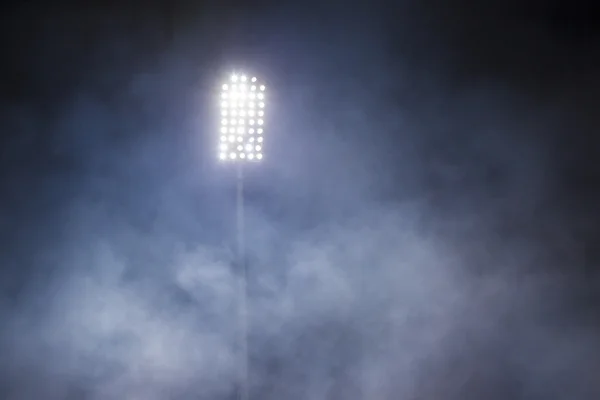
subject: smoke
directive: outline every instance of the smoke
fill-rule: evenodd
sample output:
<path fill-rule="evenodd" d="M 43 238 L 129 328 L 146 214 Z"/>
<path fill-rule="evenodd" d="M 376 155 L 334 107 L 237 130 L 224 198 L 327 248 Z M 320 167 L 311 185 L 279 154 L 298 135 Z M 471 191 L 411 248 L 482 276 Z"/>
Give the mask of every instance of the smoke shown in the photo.
<path fill-rule="evenodd" d="M 593 375 L 599 360 L 594 315 L 585 308 L 596 285 L 593 278 L 584 283 L 573 272 L 586 264 L 578 222 L 559 200 L 557 149 L 561 129 L 571 121 L 557 95 L 542 100 L 505 70 L 469 69 L 473 48 L 456 44 L 469 29 L 456 31 L 456 21 L 426 27 L 441 17 L 408 3 L 391 26 L 380 11 L 365 11 L 359 18 L 325 9 L 291 22 L 282 17 L 303 7 L 283 6 L 241 25 L 256 36 L 211 44 L 209 38 L 225 33 L 220 12 L 181 15 L 169 46 L 159 40 L 156 14 L 136 15 L 140 22 L 81 14 L 84 27 L 67 12 L 44 20 L 40 44 L 23 60 L 34 95 L 16 101 L 2 112 L 6 131 L 15 133 L 3 148 L 2 244 L 3 268 L 0 277 L 0 397 L 7 399 L 229 399 L 236 385 L 237 273 L 234 264 L 234 173 L 213 160 L 213 94 L 223 60 L 248 57 L 268 78 L 271 112 L 264 164 L 246 169 L 246 236 L 248 281 L 250 376 L 252 397 L 267 399 L 436 399 L 493 398 L 593 399 L 600 394 Z M 413 34 L 387 42 L 386 28 Z M 465 70 L 478 78 L 465 85 Z M 92 36 L 64 35 L 81 29 Z"/>

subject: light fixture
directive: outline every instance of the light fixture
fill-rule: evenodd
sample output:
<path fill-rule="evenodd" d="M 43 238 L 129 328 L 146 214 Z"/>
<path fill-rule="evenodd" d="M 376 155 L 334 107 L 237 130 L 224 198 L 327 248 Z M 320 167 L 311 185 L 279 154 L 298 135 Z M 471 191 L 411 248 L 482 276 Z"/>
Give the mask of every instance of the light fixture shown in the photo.
<path fill-rule="evenodd" d="M 239 161 L 256 161 L 262 159 L 263 137 L 258 135 L 263 134 L 265 112 L 264 93 L 266 89 L 264 84 L 256 77 L 243 74 L 232 74 L 225 83 L 221 84 L 220 104 L 221 126 L 219 130 L 220 134 L 219 139 L 218 156 L 220 160 Z"/>

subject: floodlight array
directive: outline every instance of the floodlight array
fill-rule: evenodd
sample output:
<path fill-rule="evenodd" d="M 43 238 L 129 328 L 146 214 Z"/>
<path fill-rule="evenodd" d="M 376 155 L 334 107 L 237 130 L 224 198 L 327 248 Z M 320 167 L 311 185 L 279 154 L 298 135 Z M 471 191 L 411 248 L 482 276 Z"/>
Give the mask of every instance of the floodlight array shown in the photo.
<path fill-rule="evenodd" d="M 265 85 L 260 83 L 256 77 L 249 78 L 245 75 L 234 74 L 221 88 L 220 102 L 220 124 L 219 159 L 225 161 L 260 161 L 263 157 L 263 138 L 265 119 Z"/>

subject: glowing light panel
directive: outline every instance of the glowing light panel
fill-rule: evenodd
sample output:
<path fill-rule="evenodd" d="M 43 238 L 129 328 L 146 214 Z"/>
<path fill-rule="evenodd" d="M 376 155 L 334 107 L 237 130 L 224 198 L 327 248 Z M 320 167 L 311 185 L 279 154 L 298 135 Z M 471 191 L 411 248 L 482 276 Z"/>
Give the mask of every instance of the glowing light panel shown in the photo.
<path fill-rule="evenodd" d="M 256 77 L 244 74 L 232 74 L 225 83 L 220 86 L 221 90 L 219 98 L 221 118 L 220 122 L 218 148 L 217 153 L 219 160 L 231 162 L 256 162 L 262 160 L 264 152 L 263 134 L 266 122 L 266 86 Z M 240 118 L 246 116 L 251 118 Z"/>

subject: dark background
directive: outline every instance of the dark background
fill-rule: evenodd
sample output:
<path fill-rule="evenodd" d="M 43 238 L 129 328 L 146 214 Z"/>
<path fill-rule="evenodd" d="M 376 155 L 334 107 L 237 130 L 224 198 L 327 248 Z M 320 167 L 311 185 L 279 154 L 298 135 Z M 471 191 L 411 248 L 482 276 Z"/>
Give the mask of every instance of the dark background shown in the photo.
<path fill-rule="evenodd" d="M 235 300 L 233 260 L 235 174 L 231 166 L 216 162 L 217 97 L 220 84 L 236 69 L 265 79 L 268 93 L 265 161 L 246 168 L 247 236 L 251 317 L 250 340 L 252 399 L 599 399 L 598 244 L 598 176 L 599 14 L 592 2 L 431 0 L 283 2 L 249 2 L 109 2 L 84 4 L 22 2 L 3 6 L 0 169 L 0 399 L 231 399 L 235 381 Z"/>

